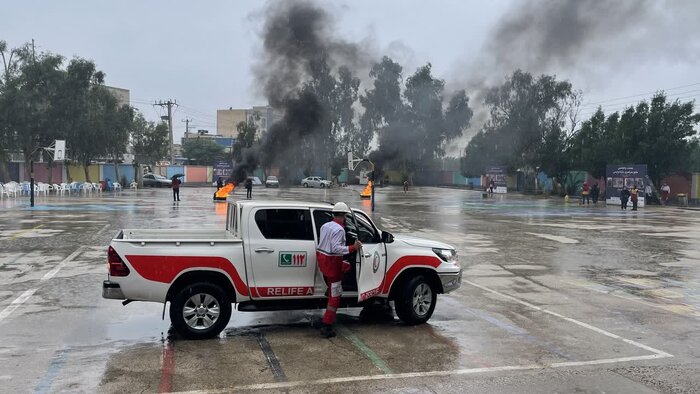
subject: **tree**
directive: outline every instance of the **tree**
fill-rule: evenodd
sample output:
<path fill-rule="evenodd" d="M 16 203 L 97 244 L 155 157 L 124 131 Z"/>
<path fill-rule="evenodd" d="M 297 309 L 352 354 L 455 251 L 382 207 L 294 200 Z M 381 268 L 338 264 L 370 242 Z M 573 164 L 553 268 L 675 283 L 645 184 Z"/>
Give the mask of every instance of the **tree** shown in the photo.
<path fill-rule="evenodd" d="M 156 125 L 152 122 L 148 122 L 140 112 L 136 111 L 131 127 L 131 144 L 134 156 L 134 161 L 136 165 L 141 164 L 153 164 L 167 156 L 169 151 L 169 132 L 168 125 L 163 122 Z"/>
<path fill-rule="evenodd" d="M 337 130 L 336 134 L 340 135 L 340 149 L 335 155 L 342 160 L 348 150 L 361 157 L 367 153 L 373 134 L 358 128 L 355 122 L 355 114 L 354 105 L 358 98 L 358 93 L 360 82 L 359 78 L 355 77 L 348 67 L 341 66 L 338 71 L 338 79 L 336 89 L 334 108 L 337 118 L 334 126 Z M 339 174 L 339 168 L 338 171 L 332 171 L 333 174 Z"/>
<path fill-rule="evenodd" d="M 224 148 L 211 139 L 201 138 L 195 138 L 193 139 L 187 139 L 183 145 L 183 153 L 185 157 L 199 165 L 212 165 L 224 155 Z"/>
<path fill-rule="evenodd" d="M 553 176 L 560 178 L 570 167 L 570 161 L 563 153 L 568 146 L 572 128 L 567 128 L 567 121 L 575 123 L 580 103 L 580 93 L 572 90 L 571 84 L 566 81 L 557 81 L 554 76 L 543 75 L 537 78 L 526 72 L 517 69 L 502 85 L 489 89 L 486 94 L 485 103 L 490 109 L 490 118 L 482 130 L 483 135 L 470 142 L 465 151 L 464 165 L 474 165 L 482 161 L 481 168 L 495 164 L 504 164 L 512 168 L 528 169 L 532 171 L 539 167 Z M 475 169 L 463 167 L 463 172 L 473 174 Z M 479 146 L 468 146 L 476 143 Z"/>
<path fill-rule="evenodd" d="M 694 102 L 681 103 L 678 99 L 672 103 L 667 102 L 665 94 L 657 93 L 649 103 L 642 101 L 634 107 L 629 107 L 620 114 L 616 112 L 606 118 L 601 108 L 591 118 L 583 122 L 581 129 L 572 140 L 570 150 L 573 154 L 575 165 L 590 172 L 596 177 L 604 174 L 606 164 L 647 164 L 648 175 L 658 184 L 666 176 L 674 172 L 684 172 L 692 170 L 698 144 L 698 137 L 695 127 L 700 121 L 700 114 L 694 114 Z"/>
<path fill-rule="evenodd" d="M 238 132 L 237 138 L 233 150 L 233 156 L 235 161 L 241 161 L 242 157 L 243 151 L 252 147 L 256 141 L 258 130 L 255 120 L 251 119 L 247 122 L 239 122 L 236 127 Z"/>
<path fill-rule="evenodd" d="M 460 136 L 471 120 L 472 112 L 468 104 L 468 98 L 464 91 L 458 91 L 449 101 L 446 111 L 443 107 L 445 81 L 433 77 L 430 63 L 420 68 L 406 80 L 406 86 L 403 96 L 405 100 L 396 102 L 395 89 L 400 78 L 400 69 L 386 57 L 377 67 L 374 75 L 384 80 L 375 79 L 375 85 L 383 89 L 368 92 L 363 105 L 377 104 L 379 107 L 366 107 L 365 125 L 371 127 L 379 127 L 379 151 L 387 163 L 392 163 L 400 168 L 407 175 L 418 169 L 432 166 L 436 159 L 444 155 L 444 144 Z M 388 78 L 394 79 L 391 83 Z"/>

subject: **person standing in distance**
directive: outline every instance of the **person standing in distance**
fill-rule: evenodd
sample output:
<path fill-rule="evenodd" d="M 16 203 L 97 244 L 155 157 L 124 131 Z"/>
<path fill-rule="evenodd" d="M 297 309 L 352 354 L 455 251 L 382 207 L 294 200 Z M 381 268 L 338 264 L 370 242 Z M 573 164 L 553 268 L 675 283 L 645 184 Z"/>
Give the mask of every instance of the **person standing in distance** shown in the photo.
<path fill-rule="evenodd" d="M 332 210 L 333 220 L 323 225 L 320 230 L 320 235 L 316 255 L 319 268 L 329 289 L 328 302 L 322 321 L 321 336 L 325 338 L 330 338 L 336 336 L 333 326 L 342 295 L 342 282 L 343 274 L 351 269 L 351 263 L 343 260 L 344 255 L 355 252 L 362 247 L 361 241 L 356 240 L 354 245 L 346 246 L 345 227 L 346 215 L 351 212 L 346 203 L 339 202 L 335 204 Z"/>
<path fill-rule="evenodd" d="M 172 180 L 173 200 L 174 201 L 180 201 L 179 193 L 179 189 L 181 182 L 178 177 L 173 177 Z"/>

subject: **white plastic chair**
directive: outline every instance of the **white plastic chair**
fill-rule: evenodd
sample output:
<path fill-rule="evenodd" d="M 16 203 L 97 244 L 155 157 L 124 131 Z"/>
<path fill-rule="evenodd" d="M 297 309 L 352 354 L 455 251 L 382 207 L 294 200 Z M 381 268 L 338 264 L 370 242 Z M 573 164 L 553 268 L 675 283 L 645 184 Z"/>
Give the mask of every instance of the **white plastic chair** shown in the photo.
<path fill-rule="evenodd" d="M 68 193 L 70 196 L 70 185 L 66 183 L 61 183 L 60 186 L 61 194 Z"/>
<path fill-rule="evenodd" d="M 138 183 L 134 181 L 133 180 L 130 184 L 130 189 L 137 190 L 138 190 Z"/>
<path fill-rule="evenodd" d="M 102 192 L 102 190 L 101 185 L 100 185 L 97 183 L 92 183 L 92 189 L 98 193 L 99 194 L 103 193 Z"/>
<path fill-rule="evenodd" d="M 86 194 L 90 194 L 92 191 L 92 184 L 86 182 L 81 185 L 81 190 L 85 192 Z"/>
<path fill-rule="evenodd" d="M 57 195 L 64 195 L 62 194 L 66 191 L 65 190 L 62 185 L 57 184 L 53 184 L 52 186 L 54 191 L 55 191 Z"/>
<path fill-rule="evenodd" d="M 35 185 L 35 192 L 36 194 L 40 194 L 42 193 L 46 196 L 48 195 L 49 189 L 49 185 L 45 183 L 41 182 L 39 182 L 39 183 Z"/>
<path fill-rule="evenodd" d="M 25 193 L 28 195 L 29 195 L 31 191 L 30 184 L 29 182 L 23 182 L 20 187 L 20 195 L 24 195 Z"/>
<path fill-rule="evenodd" d="M 13 181 L 6 183 L 3 187 L 3 193 L 7 195 L 9 199 L 10 194 L 12 194 L 16 199 L 17 195 L 17 194 L 21 192 L 19 184 Z"/>
<path fill-rule="evenodd" d="M 113 190 L 116 191 L 121 191 L 122 189 L 122 187 L 120 183 L 116 182 L 114 182 L 113 185 Z"/>
<path fill-rule="evenodd" d="M 80 193 L 81 189 L 81 184 L 77 182 L 72 182 L 70 185 L 70 191 L 73 192 Z"/>

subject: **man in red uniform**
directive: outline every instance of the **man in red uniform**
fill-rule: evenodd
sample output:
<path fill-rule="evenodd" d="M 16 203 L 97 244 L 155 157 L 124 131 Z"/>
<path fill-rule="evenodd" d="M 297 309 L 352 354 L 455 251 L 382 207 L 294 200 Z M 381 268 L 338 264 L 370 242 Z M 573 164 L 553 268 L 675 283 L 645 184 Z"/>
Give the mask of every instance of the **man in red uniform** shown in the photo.
<path fill-rule="evenodd" d="M 333 220 L 323 225 L 320 230 L 320 235 L 316 255 L 319 268 L 329 288 L 328 301 L 327 307 L 322 319 L 323 323 L 321 335 L 326 338 L 333 338 L 336 334 L 332 327 L 335 320 L 337 310 L 339 306 L 342 292 L 342 283 L 343 274 L 351 269 L 350 263 L 343 260 L 343 255 L 354 252 L 363 246 L 358 239 L 354 244 L 346 247 L 345 226 L 346 215 L 351 212 L 345 203 L 340 202 L 335 204 L 332 211 L 333 215 Z"/>

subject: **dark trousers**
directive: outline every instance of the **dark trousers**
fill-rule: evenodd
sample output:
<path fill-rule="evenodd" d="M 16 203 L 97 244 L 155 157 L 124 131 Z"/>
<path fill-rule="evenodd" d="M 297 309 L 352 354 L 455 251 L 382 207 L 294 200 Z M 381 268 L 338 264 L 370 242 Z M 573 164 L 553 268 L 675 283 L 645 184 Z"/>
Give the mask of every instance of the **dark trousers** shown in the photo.
<path fill-rule="evenodd" d="M 248 188 L 246 189 L 247 191 L 246 198 L 251 199 L 252 199 L 252 188 Z"/>
<path fill-rule="evenodd" d="M 638 199 L 637 201 L 637 199 L 632 199 L 632 210 L 637 210 Z"/>
<path fill-rule="evenodd" d="M 625 209 L 627 208 L 628 200 L 626 199 L 621 199 L 621 209 Z"/>
<path fill-rule="evenodd" d="M 582 204 L 590 204 L 590 196 L 587 194 L 582 194 Z"/>
<path fill-rule="evenodd" d="M 180 201 L 179 194 L 179 188 L 173 188 L 173 200 L 176 201 Z"/>

